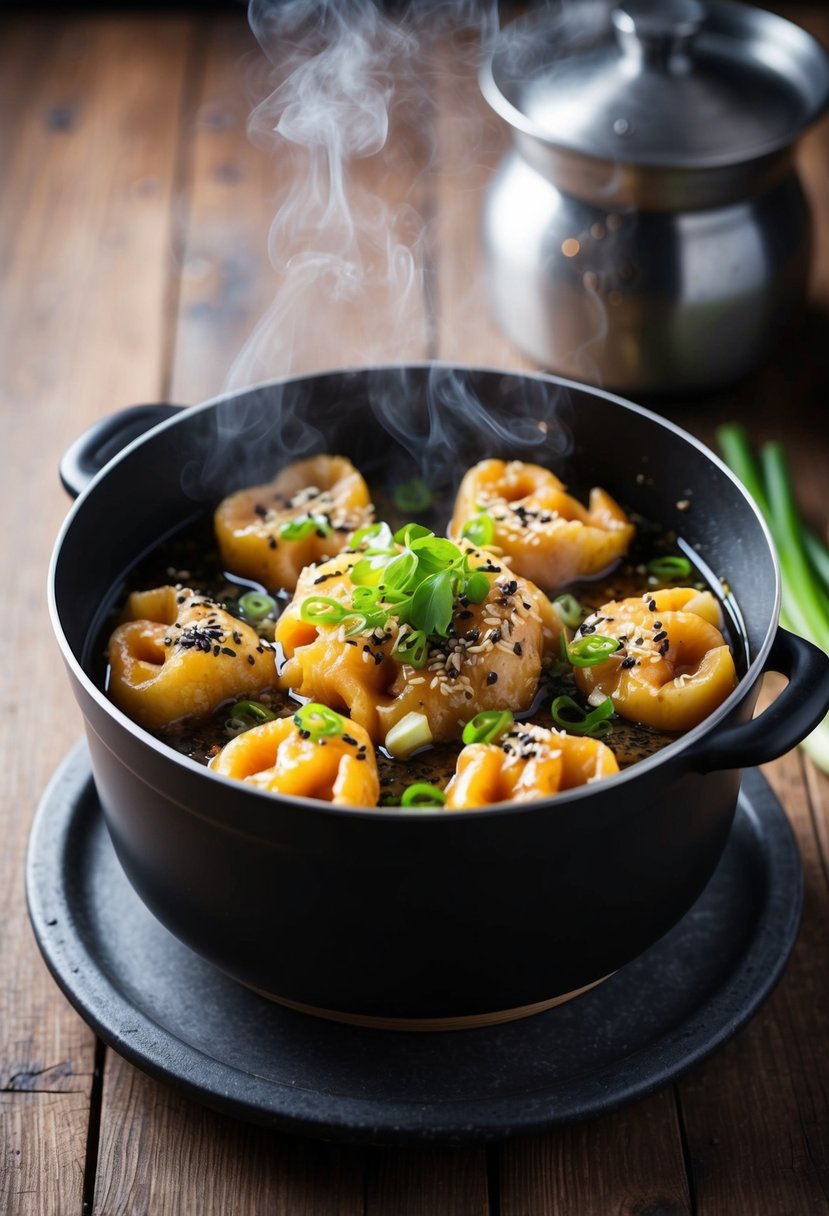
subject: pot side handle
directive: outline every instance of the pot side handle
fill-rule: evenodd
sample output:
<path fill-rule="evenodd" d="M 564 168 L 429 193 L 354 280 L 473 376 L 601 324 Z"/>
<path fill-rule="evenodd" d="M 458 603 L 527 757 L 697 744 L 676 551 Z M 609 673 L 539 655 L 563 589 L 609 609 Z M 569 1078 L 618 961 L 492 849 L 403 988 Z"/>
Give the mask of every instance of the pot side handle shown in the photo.
<path fill-rule="evenodd" d="M 701 772 L 754 766 L 778 758 L 801 742 L 829 710 L 829 656 L 816 646 L 779 626 L 763 671 L 777 671 L 787 677 L 788 683 L 771 705 L 751 721 L 727 727 L 700 743 L 686 758 L 692 767 Z"/>
<path fill-rule="evenodd" d="M 60 461 L 59 472 L 61 483 L 69 495 L 74 498 L 82 492 L 97 473 L 128 444 L 161 422 L 178 413 L 185 407 L 164 403 L 131 406 L 115 412 L 94 423 L 73 442 Z"/>

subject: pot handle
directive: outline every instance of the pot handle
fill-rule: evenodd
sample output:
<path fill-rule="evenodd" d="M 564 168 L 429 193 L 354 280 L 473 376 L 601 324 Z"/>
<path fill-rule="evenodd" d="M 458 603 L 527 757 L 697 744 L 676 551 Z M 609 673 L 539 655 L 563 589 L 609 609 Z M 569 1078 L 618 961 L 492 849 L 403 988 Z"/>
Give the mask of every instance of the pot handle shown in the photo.
<path fill-rule="evenodd" d="M 157 403 L 126 407 L 95 422 L 72 443 L 60 461 L 59 470 L 61 483 L 69 495 L 74 498 L 82 492 L 97 473 L 128 444 L 163 421 L 179 412 L 183 407 L 165 403 Z"/>
<path fill-rule="evenodd" d="M 754 766 L 777 758 L 801 742 L 829 710 L 829 656 L 815 645 L 779 627 L 763 671 L 776 671 L 787 677 L 788 683 L 771 705 L 750 722 L 736 724 L 715 732 L 686 755 L 686 760 L 699 772 Z"/>

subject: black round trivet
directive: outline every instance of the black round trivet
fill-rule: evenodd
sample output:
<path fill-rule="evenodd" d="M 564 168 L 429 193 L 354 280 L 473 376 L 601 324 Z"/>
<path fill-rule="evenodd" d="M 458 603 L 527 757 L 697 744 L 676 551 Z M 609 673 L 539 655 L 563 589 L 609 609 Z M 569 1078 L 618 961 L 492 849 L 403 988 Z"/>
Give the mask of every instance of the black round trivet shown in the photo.
<path fill-rule="evenodd" d="M 746 772 L 733 829 L 720 865 L 704 894 L 679 925 L 641 957 L 591 991 L 560 1008 L 499 1027 L 441 1033 L 411 1033 L 357 1029 L 289 1011 L 245 989 L 196 956 L 166 931 L 135 895 L 115 857 L 96 797 L 86 749 L 80 744 L 63 763 L 42 799 L 32 830 L 27 863 L 27 895 L 34 932 L 50 971 L 70 1001 L 101 1038 L 129 1061 L 213 1108 L 280 1129 L 329 1138 L 368 1142 L 495 1139 L 598 1115 L 656 1090 L 723 1043 L 754 1013 L 777 981 L 797 936 L 802 898 L 802 869 L 793 836 L 781 807 L 759 772 Z"/>

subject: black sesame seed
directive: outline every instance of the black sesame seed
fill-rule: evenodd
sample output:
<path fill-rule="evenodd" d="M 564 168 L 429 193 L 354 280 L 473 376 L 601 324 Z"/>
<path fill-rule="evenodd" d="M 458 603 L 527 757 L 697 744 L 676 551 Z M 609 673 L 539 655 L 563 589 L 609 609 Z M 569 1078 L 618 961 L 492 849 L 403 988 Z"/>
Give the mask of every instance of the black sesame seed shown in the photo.
<path fill-rule="evenodd" d="M 247 656 L 247 662 L 251 665 L 255 665 L 255 659 L 253 655 L 249 654 Z"/>
<path fill-rule="evenodd" d="M 487 673 L 486 681 L 487 685 L 492 685 L 496 683 L 498 679 L 497 672 L 491 671 Z"/>
<path fill-rule="evenodd" d="M 515 642 L 513 646 L 513 652 L 518 656 L 522 656 L 522 646 L 520 642 Z"/>
<path fill-rule="evenodd" d="M 224 645 L 221 649 L 221 653 L 226 655 L 230 657 L 237 657 L 237 652 L 231 648 Z"/>

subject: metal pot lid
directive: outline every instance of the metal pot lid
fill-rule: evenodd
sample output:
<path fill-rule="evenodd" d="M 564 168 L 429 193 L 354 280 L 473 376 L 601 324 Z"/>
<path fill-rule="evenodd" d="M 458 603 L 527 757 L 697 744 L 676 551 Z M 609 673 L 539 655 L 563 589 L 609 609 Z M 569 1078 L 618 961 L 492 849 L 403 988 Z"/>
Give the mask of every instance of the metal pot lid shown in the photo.
<path fill-rule="evenodd" d="M 829 102 L 829 57 L 819 42 L 795 24 L 773 14 L 729 0 L 584 0 L 563 10 L 539 10 L 503 28 L 481 78 L 488 102 L 514 128 L 552 145 L 601 159 L 640 165 L 703 169 L 753 160 L 788 146 Z"/>

